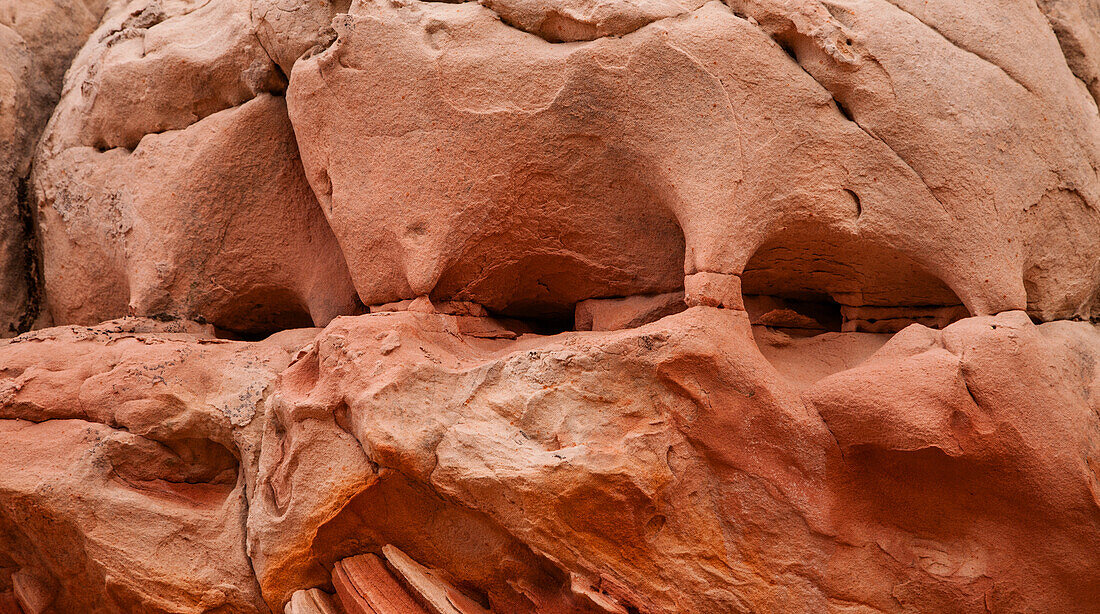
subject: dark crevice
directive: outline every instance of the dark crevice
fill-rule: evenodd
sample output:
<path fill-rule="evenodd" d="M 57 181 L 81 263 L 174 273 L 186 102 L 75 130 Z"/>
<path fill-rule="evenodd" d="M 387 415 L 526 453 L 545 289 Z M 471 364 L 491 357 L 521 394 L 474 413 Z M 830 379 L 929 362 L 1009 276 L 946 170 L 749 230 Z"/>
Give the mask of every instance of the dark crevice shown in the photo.
<path fill-rule="evenodd" d="M 17 182 L 17 214 L 23 235 L 23 251 L 24 273 L 27 294 L 22 314 L 12 333 L 20 334 L 31 329 L 40 315 L 42 300 L 43 286 L 39 271 L 38 258 L 38 242 L 35 230 L 34 215 L 29 193 L 29 178 L 23 177 Z"/>
<path fill-rule="evenodd" d="M 265 339 L 273 333 L 259 332 L 240 332 L 214 326 L 214 330 L 215 338 L 234 341 L 255 342 L 261 341 Z"/>
<path fill-rule="evenodd" d="M 796 53 L 791 45 L 781 40 L 777 39 L 774 39 L 779 46 L 795 63 L 799 63 Z"/>
<path fill-rule="evenodd" d="M 518 334 L 554 335 L 575 330 L 575 320 L 573 312 L 543 316 L 533 317 L 518 316 L 497 313 L 490 311 L 490 315 L 506 328 Z"/>
<path fill-rule="evenodd" d="M 766 326 L 784 331 L 797 336 L 810 336 L 830 332 L 841 332 L 843 324 L 842 306 L 825 293 L 795 293 L 782 295 L 748 295 L 743 298 L 752 324 Z"/>
<path fill-rule="evenodd" d="M 848 121 L 855 122 L 855 121 L 851 112 L 842 102 L 838 100 L 834 97 L 834 102 L 839 111 Z"/>
<path fill-rule="evenodd" d="M 857 193 L 849 189 L 843 190 L 853 199 L 857 218 L 861 216 L 863 212 L 861 199 Z"/>

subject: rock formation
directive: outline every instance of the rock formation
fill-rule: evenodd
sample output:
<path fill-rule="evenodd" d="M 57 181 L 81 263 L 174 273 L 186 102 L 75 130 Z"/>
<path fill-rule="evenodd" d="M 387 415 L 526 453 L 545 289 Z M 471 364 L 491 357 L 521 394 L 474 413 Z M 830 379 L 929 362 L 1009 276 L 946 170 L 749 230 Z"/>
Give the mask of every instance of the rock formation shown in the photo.
<path fill-rule="evenodd" d="M 613 0 L 0 0 L 0 313 L 0 417 L 0 614 L 140 613 L 425 614 L 843 613 L 1100 612 L 1100 33 L 1097 0 Z"/>
<path fill-rule="evenodd" d="M 105 0 L 1 0 L 0 5 L 0 288 L 0 337 L 9 337 L 30 327 L 40 311 L 32 237 L 31 207 L 27 184 L 34 146 L 58 98 L 64 74 L 72 58 L 98 23 L 105 6 Z"/>

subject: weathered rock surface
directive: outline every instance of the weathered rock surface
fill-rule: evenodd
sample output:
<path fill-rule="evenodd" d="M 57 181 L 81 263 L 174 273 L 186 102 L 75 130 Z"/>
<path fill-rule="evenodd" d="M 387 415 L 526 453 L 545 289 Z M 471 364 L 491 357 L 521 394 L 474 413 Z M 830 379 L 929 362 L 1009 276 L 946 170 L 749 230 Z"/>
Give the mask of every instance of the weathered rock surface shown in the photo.
<path fill-rule="evenodd" d="M 34 176 L 46 287 L 46 305 L 56 321 L 89 324 L 125 314 L 203 319 L 229 331 L 251 334 L 326 323 L 335 315 L 355 312 L 357 303 L 343 257 L 304 177 L 282 96 L 266 93 L 281 88 L 281 77 L 251 29 L 247 2 L 220 0 L 186 4 L 167 14 L 158 3 L 135 1 L 111 15 L 78 57 L 69 75 L 66 93 L 45 136 Z"/>
<path fill-rule="evenodd" d="M 1059 42 L 1068 65 L 1078 79 L 1088 88 L 1094 98 L 1100 103 L 1100 4 L 1093 0 L 1038 0 L 1037 5 L 1047 18 Z"/>
<path fill-rule="evenodd" d="M 254 481 L 266 388 L 300 345 L 307 343 L 317 331 L 306 329 L 281 334 L 259 344 L 223 341 L 181 324 L 122 320 L 91 328 L 63 327 L 25 333 L 0 348 L 0 475 L 0 593 L 11 586 L 19 573 L 44 586 L 50 602 L 46 612 L 254 612 L 265 611 L 244 546 L 245 495 Z"/>
<path fill-rule="evenodd" d="M 1100 338 L 1090 324 L 1054 323 L 1037 327 L 1021 312 L 963 320 L 941 332 L 913 325 L 861 363 L 839 366 L 797 386 L 760 355 L 744 313 L 698 307 L 633 330 L 488 341 L 459 336 L 450 316 L 400 312 L 337 320 L 281 376 L 270 401 L 258 482 L 249 509 L 249 540 L 261 587 L 274 608 L 300 586 L 321 585 L 337 560 L 392 543 L 423 564 L 443 569 L 499 612 L 601 611 L 574 588 L 576 577 L 623 608 L 650 612 L 817 611 L 847 607 L 890 612 L 1086 611 L 1100 599 L 1088 577 L 1100 568 L 1097 462 L 1100 421 L 1088 392 L 1096 383 L 1095 360 Z"/>
<path fill-rule="evenodd" d="M 140 613 L 431 614 L 883 613 L 1100 612 L 1100 115 L 1100 7 L 1095 0 L 608 0 L 0 0 L 0 238 L 0 336 L 56 322 L 0 343 L 0 614 Z"/>
<path fill-rule="evenodd" d="M 684 256 L 684 271 L 742 275 L 746 293 L 824 296 L 848 306 L 966 305 L 973 314 L 1025 308 L 1041 319 L 1089 315 L 1097 293 L 1100 124 L 1095 102 L 1070 70 L 1047 20 L 1031 2 L 1008 9 L 959 8 L 959 3 L 803 2 L 799 1 L 712 3 L 584 44 L 556 44 L 527 33 L 540 30 L 474 3 L 358 2 L 332 22 L 338 36 L 329 48 L 295 63 L 287 98 L 308 176 L 341 243 L 363 302 L 371 304 L 424 295 L 471 300 L 513 315 L 553 312 L 584 298 L 673 291 Z M 1008 13 L 987 37 L 980 29 L 994 10 Z M 562 13 L 547 2 L 543 12 Z"/>
<path fill-rule="evenodd" d="M 1 0 L 0 5 L 0 291 L 0 336 L 7 337 L 30 327 L 38 314 L 31 237 L 27 234 L 31 213 L 25 182 L 29 173 L 34 146 L 59 97 L 63 75 L 70 60 L 98 23 L 106 0 Z"/>
<path fill-rule="evenodd" d="M 926 612 L 1087 612 L 1100 602 L 1092 577 L 1100 571 L 1099 416 L 1095 402 L 1100 333 L 1089 323 L 1034 324 L 1021 312 L 961 320 L 940 331 L 914 324 L 896 336 L 838 332 L 799 340 L 751 326 L 746 312 L 698 306 L 632 330 L 489 339 L 461 334 L 462 316 L 405 310 L 338 319 L 320 334 L 309 328 L 253 344 L 215 339 L 209 326 L 134 321 L 29 332 L 0 348 L 4 376 L 0 429 L 6 439 L 0 493 L 4 497 L 2 591 L 25 575 L 54 599 L 45 611 L 212 611 L 325 611 L 327 596 L 297 592 L 315 587 L 360 595 L 369 603 L 426 595 L 497 612 L 843 611 Z"/>

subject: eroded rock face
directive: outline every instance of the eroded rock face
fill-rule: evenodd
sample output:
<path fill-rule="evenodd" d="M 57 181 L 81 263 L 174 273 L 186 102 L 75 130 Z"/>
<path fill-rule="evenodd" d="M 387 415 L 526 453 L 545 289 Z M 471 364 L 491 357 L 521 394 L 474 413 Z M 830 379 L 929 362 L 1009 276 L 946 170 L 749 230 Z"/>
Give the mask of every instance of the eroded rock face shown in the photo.
<path fill-rule="evenodd" d="M 0 150 L 0 288 L 0 325 L 17 332 L 37 309 L 60 325 L 0 341 L 0 614 L 187 612 L 315 614 L 615 614 L 692 612 L 1089 613 L 1100 610 L 1100 331 L 1094 323 L 1100 280 L 1100 114 L 1097 110 L 1100 7 L 1092 0 L 981 2 L 885 0 L 485 0 L 455 4 L 414 0 L 117 0 L 106 3 L 0 2 Z M 25 215 L 31 212 L 43 288 L 26 272 Z M 20 215 L 3 187 L 27 176 Z M 41 140 L 39 133 L 67 66 L 62 94 Z"/>
<path fill-rule="evenodd" d="M 415 2 L 358 2 L 332 23 L 339 36 L 330 48 L 296 63 L 287 97 L 308 175 L 342 244 L 363 302 L 384 302 L 423 294 L 472 300 L 513 314 L 589 297 L 669 291 L 684 258 L 684 271 L 742 275 L 750 293 L 822 294 L 849 306 L 966 305 L 973 314 L 1026 308 L 1041 319 L 1088 315 L 1096 294 L 1099 125 L 1095 102 L 1075 79 L 1043 14 L 1026 2 L 984 39 L 978 29 L 992 9 L 954 10 L 955 3 L 924 4 L 912 14 L 889 3 L 776 2 L 710 3 L 631 31 L 583 44 L 554 44 L 502 23 L 489 7 Z M 1057 231 L 1057 220 L 1074 220 Z"/>
<path fill-rule="evenodd" d="M 158 3 L 134 2 L 116 11 L 94 35 L 70 71 L 67 91 L 47 131 L 34 175 L 48 308 L 56 321 L 88 324 L 127 314 L 201 319 L 233 332 L 251 334 L 326 323 L 336 315 L 355 312 L 356 300 L 344 259 L 304 177 L 283 98 L 278 95 L 282 77 L 251 28 L 248 3 L 222 0 L 173 6 L 172 12 Z"/>
<path fill-rule="evenodd" d="M 9 337 L 30 327 L 38 315 L 39 309 L 34 266 L 33 238 L 28 236 L 31 214 L 26 182 L 29 173 L 34 147 L 58 99 L 64 73 L 70 60 L 97 24 L 105 6 L 104 0 L 2 0 L 0 4 L 0 289 L 0 336 Z"/>
<path fill-rule="evenodd" d="M 12 573 L 29 577 L 49 594 L 48 612 L 256 612 L 265 610 L 244 547 L 245 495 L 254 480 L 266 387 L 315 332 L 307 329 L 281 334 L 259 344 L 224 341 L 197 327 L 122 319 L 92 328 L 62 327 L 27 333 L 0 347 L 0 445 L 5 451 L 0 460 L 0 592 L 12 588 Z"/>
<path fill-rule="evenodd" d="M 822 611 L 850 604 L 885 612 L 1087 612 L 1100 600 L 1090 579 L 1100 570 L 1099 417 L 1095 403 L 1100 336 L 1090 323 L 1055 322 L 1036 326 L 1022 311 L 962 320 L 940 331 L 914 324 L 899 334 L 831 333 L 801 341 L 752 327 L 746 312 L 698 306 L 635 329 L 491 339 L 461 333 L 486 317 L 398 310 L 335 320 L 323 333 L 308 329 L 252 344 L 213 339 L 209 330 L 140 323 L 51 329 L 20 336 L 0 350 L 7 382 L 0 407 L 9 454 L 3 484 L 6 573 L 29 577 L 58 600 L 49 611 L 119 611 L 138 603 L 146 611 L 257 611 L 323 612 L 329 597 L 295 593 L 310 588 L 349 590 L 331 578 L 345 558 L 384 552 L 410 569 L 396 589 L 370 583 L 388 594 L 431 581 L 426 590 L 496 612 Z M 159 557 L 142 547 L 162 543 Z"/>

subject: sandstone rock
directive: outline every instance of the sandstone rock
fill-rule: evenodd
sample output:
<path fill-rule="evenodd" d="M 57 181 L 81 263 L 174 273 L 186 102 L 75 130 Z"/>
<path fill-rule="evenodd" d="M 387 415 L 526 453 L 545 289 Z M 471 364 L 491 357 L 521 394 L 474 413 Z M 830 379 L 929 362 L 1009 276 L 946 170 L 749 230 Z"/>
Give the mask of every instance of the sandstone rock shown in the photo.
<path fill-rule="evenodd" d="M 25 614 L 17 602 L 12 591 L 0 592 L 0 613 L 5 614 Z"/>
<path fill-rule="evenodd" d="M 0 527 L 0 582 L 13 585 L 25 612 L 142 612 L 265 611 L 244 547 L 245 491 L 253 486 L 265 389 L 293 352 L 317 332 L 309 329 L 275 336 L 259 345 L 230 342 L 179 332 L 121 332 L 127 329 L 154 328 L 153 323 L 128 321 L 91 328 L 53 328 L 25 334 L 0 346 L 0 449 Z"/>
<path fill-rule="evenodd" d="M 938 329 L 943 328 L 954 322 L 967 317 L 966 309 L 962 306 L 955 306 L 924 308 L 918 307 L 853 307 L 843 306 L 840 311 L 843 318 L 842 329 L 846 331 L 859 331 L 881 333 L 897 332 L 914 323 Z"/>
<path fill-rule="evenodd" d="M 485 610 L 441 578 L 438 571 L 425 568 L 392 545 L 388 544 L 381 549 L 388 561 L 423 601 L 428 604 L 433 614 L 487 614 Z"/>
<path fill-rule="evenodd" d="M 280 377 L 260 460 L 261 484 L 249 507 L 249 533 L 261 587 L 275 606 L 297 586 L 323 581 L 324 567 L 357 552 L 380 552 L 390 542 L 486 598 L 494 611 L 777 611 L 813 612 L 850 602 L 885 611 L 1083 611 L 1100 600 L 1088 578 L 1097 571 L 1100 516 L 1093 474 L 1100 423 L 1085 391 L 1096 385 L 1096 369 L 1080 370 L 1100 349 L 1100 338 L 1090 324 L 1055 323 L 1037 327 L 1021 312 L 959 321 L 941 332 L 915 325 L 873 354 L 817 381 L 789 382 L 758 352 L 744 312 L 696 308 L 633 330 L 487 341 L 449 334 L 449 316 L 405 311 L 338 320 Z M 398 333 L 401 347 L 383 355 L 373 343 L 379 329 Z M 605 608 L 582 596 L 587 584 L 611 601 Z M 1066 509 L 1086 510 L 1073 521 L 1059 517 Z M 884 341 L 887 335 L 832 333 L 840 339 L 859 335 Z M 321 460 L 337 474 L 306 469 Z M 1013 511 L 1026 499 L 1027 514 Z"/>
<path fill-rule="evenodd" d="M 685 271 L 742 275 L 746 293 L 799 297 L 821 294 L 847 306 L 966 306 L 972 314 L 1026 308 L 1039 319 L 1089 315 L 1097 292 L 1095 264 L 1100 256 L 1097 167 L 1100 124 L 1095 104 L 1074 78 L 1042 13 L 1023 2 L 987 41 L 974 29 L 991 11 L 943 2 L 898 8 L 887 3 L 845 2 L 831 13 L 816 0 L 737 1 L 732 11 L 715 2 L 592 42 L 557 45 L 501 23 L 488 7 L 410 2 L 359 2 L 332 23 L 339 37 L 325 50 L 295 63 L 287 98 L 308 176 L 343 247 L 361 299 L 371 305 L 424 295 L 482 303 L 494 311 L 529 316 L 559 313 L 584 298 L 678 290 L 676 261 L 685 256 Z M 541 16 L 514 22 L 537 33 Z M 561 13 L 554 3 L 539 4 L 540 16 Z"/>
<path fill-rule="evenodd" d="M 38 314 L 33 239 L 27 232 L 31 213 L 25 187 L 34 147 L 59 96 L 63 74 L 73 56 L 96 25 L 104 8 L 104 0 L 1 0 L 0 5 L 0 337 L 9 337 L 30 327 Z"/>
<path fill-rule="evenodd" d="M 1100 612 L 1100 327 L 1082 320 L 1100 317 L 1100 114 L 1097 110 L 1098 8 L 1094 0 L 727 0 L 482 0 L 455 4 L 414 0 L 110 0 L 0 0 L 0 156 L 0 328 L 25 329 L 38 303 L 60 326 L 29 331 L 0 344 L 0 614 L 89 612 L 350 614 L 983 613 Z M 27 302 L 26 256 L 13 198 L 26 173 L 45 295 Z M 107 14 L 69 69 L 59 103 L 31 161 L 30 153 L 71 54 L 103 10 Z"/>
<path fill-rule="evenodd" d="M 318 589 L 312 589 L 296 591 L 286 605 L 284 614 L 340 614 L 329 595 Z"/>
<path fill-rule="evenodd" d="M 380 558 L 370 553 L 336 561 L 333 571 L 333 583 L 344 612 L 348 614 L 427 614 L 385 567 Z"/>
<path fill-rule="evenodd" d="M 286 328 L 324 324 L 337 314 L 355 312 L 356 300 L 343 257 L 303 176 L 283 98 L 259 91 L 277 88 L 277 73 L 250 29 L 247 3 L 219 0 L 170 15 L 157 4 L 132 3 L 106 20 L 75 63 L 66 94 L 53 119 L 37 162 L 35 181 L 48 308 L 56 322 L 88 324 L 128 314 L 201 319 L 238 334 L 262 334 Z M 140 81 L 145 89 L 139 92 L 118 84 Z M 181 91 L 181 81 L 195 89 Z"/>
<path fill-rule="evenodd" d="M 100 149 L 124 148 L 133 150 L 145 135 L 184 129 L 210 114 L 240 105 L 265 92 L 280 92 L 286 82 L 261 45 L 251 21 L 250 3 L 239 0 L 184 0 L 172 3 L 155 0 L 132 0 L 115 5 L 78 55 L 66 79 L 65 92 L 45 139 L 49 150 L 80 146 Z"/>
<path fill-rule="evenodd" d="M 689 306 L 704 306 L 743 310 L 742 281 L 738 275 L 708 272 L 704 271 L 685 276 L 685 303 Z"/>
<path fill-rule="evenodd" d="M 835 490 L 855 517 L 863 509 L 869 515 L 836 536 L 851 545 L 838 546 L 831 564 L 840 569 L 868 559 L 867 546 L 888 554 L 893 561 L 836 586 L 847 600 L 901 611 L 1087 611 L 1100 601 L 1096 587 L 1077 576 L 1100 563 L 1095 555 L 1097 507 L 1098 413 L 1090 391 L 1096 384 L 1097 329 L 1087 324 L 1061 322 L 1036 326 L 1022 312 L 959 321 L 935 336 L 915 331 L 899 344 L 889 343 L 866 365 L 833 376 L 805 393 L 809 403 L 820 411 L 844 452 L 853 481 Z M 873 598 L 874 588 L 896 574 L 898 565 L 924 570 L 930 581 L 945 583 L 940 591 L 930 592 L 928 582 L 900 585 L 888 599 Z M 1083 510 L 1054 521 L 1054 510 Z M 1030 589 L 1015 591 L 1022 582 Z"/>
<path fill-rule="evenodd" d="M 682 311 L 687 307 L 683 293 L 670 293 L 657 295 L 638 295 L 617 299 L 589 299 L 576 304 L 574 330 L 586 330 L 605 331 L 632 328 L 653 322 L 663 317 Z"/>
<path fill-rule="evenodd" d="M 702 6 L 706 0 L 659 0 L 595 2 L 584 0 L 484 0 L 479 3 L 498 14 L 503 22 L 552 42 L 587 41 L 609 36 L 623 36 L 655 21 L 685 14 Z"/>
<path fill-rule="evenodd" d="M 290 75 L 296 60 L 308 53 L 319 50 L 331 44 L 336 35 L 330 23 L 337 14 L 348 12 L 352 0 L 254 0 L 251 5 L 252 20 L 261 43 L 269 55 L 280 67 L 284 75 Z"/>
<path fill-rule="evenodd" d="M 1047 18 L 1058 40 L 1068 65 L 1078 79 L 1088 88 L 1094 99 L 1100 103 L 1100 5 L 1094 0 L 1038 0 L 1037 5 Z"/>
<path fill-rule="evenodd" d="M 1048 21 L 1034 2 L 1011 3 L 896 0 L 888 2 L 820 2 L 816 0 L 731 0 L 733 10 L 757 20 L 832 97 L 850 123 L 889 148 L 918 175 L 935 200 L 929 203 L 969 227 L 965 240 L 976 250 L 957 262 L 986 259 L 1002 270 L 970 276 L 973 283 L 1006 292 L 995 309 L 978 309 L 947 276 L 942 276 L 974 313 L 993 313 L 1011 307 L 1021 307 L 1020 270 L 1029 313 L 1044 320 L 1093 314 L 1097 297 L 1096 264 L 1100 256 L 1096 242 L 1098 186 L 1095 170 L 1100 152 L 1100 115 L 1093 100 L 1072 73 Z M 1013 277 L 1015 289 L 996 281 Z"/>
<path fill-rule="evenodd" d="M 12 574 L 11 578 L 14 598 L 23 611 L 29 614 L 42 614 L 53 603 L 54 595 L 49 587 L 29 573 L 22 569 Z"/>

